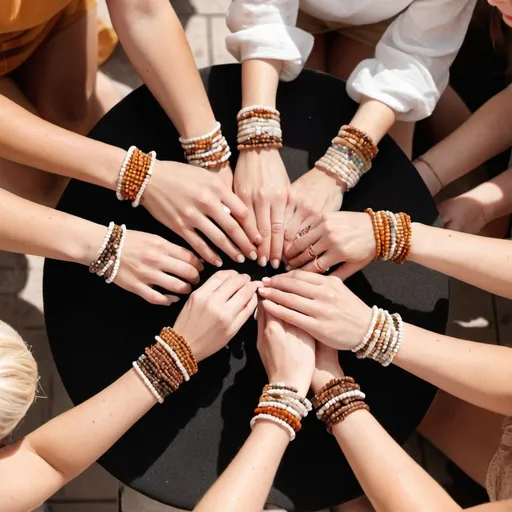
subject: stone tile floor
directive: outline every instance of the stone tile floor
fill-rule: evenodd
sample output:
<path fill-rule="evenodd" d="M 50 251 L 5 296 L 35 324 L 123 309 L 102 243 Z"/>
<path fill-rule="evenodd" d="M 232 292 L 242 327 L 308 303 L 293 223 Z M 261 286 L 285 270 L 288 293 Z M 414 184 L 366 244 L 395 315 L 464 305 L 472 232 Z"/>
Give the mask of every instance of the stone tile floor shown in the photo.
<path fill-rule="evenodd" d="M 40 366 L 41 376 L 39 398 L 16 435 L 21 435 L 32 430 L 52 417 L 68 409 L 71 404 L 56 370 L 45 333 L 42 296 L 42 258 L 11 254 L 0 252 L 0 318 L 17 328 L 32 347 Z M 449 333 L 458 337 L 491 343 L 505 344 L 512 342 L 512 302 L 498 298 L 454 280 L 450 314 Z M 223 17 L 231 0 L 174 0 L 173 4 L 184 26 L 198 66 L 202 67 L 234 61 L 223 46 L 227 30 Z M 51 501 L 52 512 L 119 512 L 119 483 L 98 465 L 94 466 L 55 495 Z M 118 48 L 103 70 L 109 76 L 113 79 L 123 95 L 140 85 L 140 80 L 129 64 L 122 49 Z M 428 455 L 428 467 L 437 474 L 442 483 L 447 484 L 450 478 L 446 472 L 444 460 L 431 451 Z M 104 0 L 99 1 L 100 15 L 108 17 Z M 417 441 L 413 440 L 410 445 L 413 453 L 421 451 Z"/>

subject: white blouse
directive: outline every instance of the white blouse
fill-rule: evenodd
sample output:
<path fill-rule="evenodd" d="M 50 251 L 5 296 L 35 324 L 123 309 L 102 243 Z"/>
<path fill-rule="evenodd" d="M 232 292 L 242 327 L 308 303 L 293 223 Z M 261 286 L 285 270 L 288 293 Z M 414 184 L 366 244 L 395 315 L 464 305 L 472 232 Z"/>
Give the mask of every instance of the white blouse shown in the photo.
<path fill-rule="evenodd" d="M 449 69 L 463 41 L 477 0 L 234 0 L 228 13 L 227 24 L 232 33 L 226 37 L 228 51 L 241 62 L 247 59 L 273 59 L 285 61 L 280 78 L 285 81 L 293 80 L 301 71 L 312 49 L 314 40 L 312 35 L 296 27 L 299 8 L 308 14 L 325 21 L 356 25 L 370 24 L 389 19 L 401 13 L 388 28 L 376 47 L 374 58 L 364 60 L 354 69 L 347 82 L 347 91 L 351 98 L 358 102 L 364 96 L 379 100 L 394 109 L 401 121 L 417 121 L 430 115 L 449 81 Z"/>

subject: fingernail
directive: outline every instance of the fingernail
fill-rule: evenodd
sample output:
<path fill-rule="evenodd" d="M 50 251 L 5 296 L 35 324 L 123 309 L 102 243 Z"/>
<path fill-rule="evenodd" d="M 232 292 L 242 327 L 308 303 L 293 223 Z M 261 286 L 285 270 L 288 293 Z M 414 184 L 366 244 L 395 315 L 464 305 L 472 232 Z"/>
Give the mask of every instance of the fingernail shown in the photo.
<path fill-rule="evenodd" d="M 223 263 L 222 260 L 218 259 L 219 260 L 215 260 L 215 266 L 220 267 L 224 264 Z"/>
<path fill-rule="evenodd" d="M 267 294 L 269 290 L 266 288 L 260 288 L 259 287 L 258 292 L 263 295 Z"/>
<path fill-rule="evenodd" d="M 258 236 L 256 236 L 255 240 L 255 244 L 258 245 L 262 242 L 262 238 L 259 234 Z"/>
<path fill-rule="evenodd" d="M 291 270 L 291 266 L 290 265 L 286 265 L 285 268 L 286 271 L 290 271 Z"/>
<path fill-rule="evenodd" d="M 249 257 L 253 260 L 257 260 L 257 255 L 256 251 L 251 251 Z"/>
<path fill-rule="evenodd" d="M 277 259 L 273 259 L 271 262 L 271 264 L 274 269 L 278 269 L 280 265 L 280 261 Z"/>
<path fill-rule="evenodd" d="M 258 314 L 258 308 L 256 308 L 253 315 L 254 320 L 257 320 Z"/>
<path fill-rule="evenodd" d="M 270 281 L 270 278 L 268 277 L 264 277 L 261 279 L 263 280 L 261 281 L 265 283 Z"/>
<path fill-rule="evenodd" d="M 245 257 L 243 255 L 239 254 L 236 258 L 237 262 L 239 263 L 243 263 L 245 261 Z"/>
<path fill-rule="evenodd" d="M 265 267 L 267 263 L 267 258 L 265 257 L 260 257 L 259 261 L 259 265 L 263 267 Z"/>
<path fill-rule="evenodd" d="M 169 301 L 169 305 L 170 305 L 179 301 L 181 299 L 177 296 L 173 295 L 166 295 L 166 296 Z"/>

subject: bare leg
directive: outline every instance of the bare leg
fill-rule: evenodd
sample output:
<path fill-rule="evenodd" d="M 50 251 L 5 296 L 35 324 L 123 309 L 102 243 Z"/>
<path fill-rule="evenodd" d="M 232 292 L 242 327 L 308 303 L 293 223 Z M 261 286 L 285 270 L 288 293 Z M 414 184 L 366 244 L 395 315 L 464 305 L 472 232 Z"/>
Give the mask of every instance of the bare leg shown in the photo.
<path fill-rule="evenodd" d="M 418 430 L 427 439 L 440 450 L 462 470 L 480 485 L 484 486 L 487 469 L 491 460 L 499 446 L 501 438 L 501 429 L 504 417 L 498 414 L 488 411 L 467 403 L 440 390 Z"/>
<path fill-rule="evenodd" d="M 339 34 L 329 45 L 327 56 L 327 71 L 332 74 L 346 80 L 350 75 L 356 66 L 363 60 L 374 56 L 374 48 Z M 415 123 L 396 122 L 389 132 L 390 135 L 406 154 L 410 158 L 412 158 L 412 148 Z"/>
<path fill-rule="evenodd" d="M 325 34 L 316 34 L 315 37 L 315 41 L 313 49 L 306 63 L 305 67 L 311 69 L 326 71 L 326 38 Z"/>
<path fill-rule="evenodd" d="M 342 505 L 337 505 L 339 506 L 333 508 L 333 512 L 375 512 L 375 510 L 365 495 L 358 498 L 350 501 Z"/>

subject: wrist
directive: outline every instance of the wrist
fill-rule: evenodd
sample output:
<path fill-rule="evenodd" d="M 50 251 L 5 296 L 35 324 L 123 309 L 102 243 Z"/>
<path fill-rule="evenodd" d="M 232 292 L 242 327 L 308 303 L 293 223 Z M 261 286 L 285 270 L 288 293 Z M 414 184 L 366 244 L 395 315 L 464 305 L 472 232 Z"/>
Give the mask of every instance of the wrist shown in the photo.
<path fill-rule="evenodd" d="M 96 258 L 98 251 L 107 232 L 107 227 L 102 225 L 87 221 L 83 221 L 79 229 L 73 230 L 73 236 L 69 238 L 64 248 L 64 258 L 68 261 L 70 261 L 84 265 L 89 266 Z"/>
<path fill-rule="evenodd" d="M 276 374 L 269 378 L 269 382 L 270 384 L 279 382 L 283 383 L 287 386 L 293 387 L 297 389 L 297 393 L 302 397 L 306 397 L 307 394 L 310 387 L 310 381 L 306 381 L 304 378 L 288 376 L 284 376 L 280 374 Z"/>
<path fill-rule="evenodd" d="M 330 183 L 333 187 L 337 188 L 343 195 L 347 191 L 348 185 L 337 176 L 333 174 L 324 171 L 315 166 L 310 172 L 312 171 L 318 174 L 318 176 Z"/>

